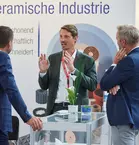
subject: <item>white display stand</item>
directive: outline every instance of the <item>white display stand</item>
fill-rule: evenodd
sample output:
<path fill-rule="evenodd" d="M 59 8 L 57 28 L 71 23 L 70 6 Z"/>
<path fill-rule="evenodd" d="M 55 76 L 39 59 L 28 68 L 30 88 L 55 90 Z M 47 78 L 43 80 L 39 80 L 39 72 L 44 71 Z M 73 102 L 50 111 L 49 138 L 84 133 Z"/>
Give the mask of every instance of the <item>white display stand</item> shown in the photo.
<path fill-rule="evenodd" d="M 92 116 L 91 116 L 90 120 L 85 120 L 82 118 L 82 114 L 80 113 L 75 114 L 77 119 L 72 122 L 70 118 L 70 121 L 68 120 L 68 116 L 71 114 L 62 115 L 58 114 L 54 114 L 46 117 L 43 122 L 43 129 L 40 131 L 38 131 L 34 132 L 31 127 L 30 132 L 30 145 L 55 145 L 55 143 L 47 142 L 46 144 L 45 139 L 46 135 L 45 137 L 46 131 L 47 133 L 50 131 L 58 131 L 59 133 L 59 137 L 58 139 L 63 143 L 59 145 L 70 145 L 67 143 L 65 143 L 64 138 L 64 132 L 69 131 L 69 130 L 75 132 L 85 132 L 86 134 L 86 144 L 82 143 L 75 143 L 71 145 L 92 145 L 92 131 L 93 131 L 99 127 L 100 127 L 106 123 L 107 122 L 107 118 L 105 113 L 101 112 L 92 112 Z M 109 134 L 108 138 L 111 138 L 111 134 Z M 111 145 L 111 143 L 108 144 Z"/>

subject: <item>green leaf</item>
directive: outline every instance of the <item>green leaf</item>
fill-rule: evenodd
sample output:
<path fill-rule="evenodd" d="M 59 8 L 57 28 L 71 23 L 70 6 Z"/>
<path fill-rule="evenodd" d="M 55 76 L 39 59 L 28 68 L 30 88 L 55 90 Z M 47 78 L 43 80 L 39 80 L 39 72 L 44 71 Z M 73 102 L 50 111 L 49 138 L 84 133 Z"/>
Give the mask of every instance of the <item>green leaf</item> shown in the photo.
<path fill-rule="evenodd" d="M 72 90 L 68 88 L 66 88 L 68 92 L 68 97 L 70 104 L 74 105 L 76 100 L 75 92 Z"/>

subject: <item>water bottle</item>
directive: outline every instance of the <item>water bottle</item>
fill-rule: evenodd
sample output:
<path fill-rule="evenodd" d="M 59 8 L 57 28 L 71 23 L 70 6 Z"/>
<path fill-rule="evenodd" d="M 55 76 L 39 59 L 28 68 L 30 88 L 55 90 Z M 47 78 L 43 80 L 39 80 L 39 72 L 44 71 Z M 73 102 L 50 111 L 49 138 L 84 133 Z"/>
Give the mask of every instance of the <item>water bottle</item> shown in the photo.
<path fill-rule="evenodd" d="M 103 103 L 102 110 L 104 112 L 106 112 L 106 105 L 108 94 L 108 92 L 106 91 L 104 91 Z"/>

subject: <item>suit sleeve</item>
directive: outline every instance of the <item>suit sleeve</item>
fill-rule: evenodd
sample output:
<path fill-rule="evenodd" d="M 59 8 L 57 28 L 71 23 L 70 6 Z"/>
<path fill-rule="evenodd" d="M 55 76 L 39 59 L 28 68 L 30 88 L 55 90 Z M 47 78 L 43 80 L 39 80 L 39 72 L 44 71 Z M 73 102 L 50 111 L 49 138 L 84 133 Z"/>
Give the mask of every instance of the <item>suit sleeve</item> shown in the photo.
<path fill-rule="evenodd" d="M 134 75 L 134 65 L 133 60 L 129 57 L 128 56 L 126 57 L 117 64 L 117 66 L 113 69 L 112 65 L 105 73 L 100 82 L 100 86 L 102 90 L 107 91 L 116 86 L 116 85 L 120 85 L 122 83 L 127 80 Z"/>
<path fill-rule="evenodd" d="M 75 77 L 76 75 L 78 80 L 78 77 L 81 77 L 81 85 L 85 88 L 91 91 L 94 91 L 96 89 L 97 83 L 96 69 L 94 60 L 92 58 L 88 58 L 90 59 L 87 59 L 85 68 L 84 73 L 83 71 L 76 68 L 75 71 Z M 84 62 L 80 63 L 83 64 L 84 64 Z M 81 66 L 83 66 L 82 64 Z"/>
<path fill-rule="evenodd" d="M 45 75 L 42 77 L 39 75 L 39 77 L 38 81 L 41 88 L 41 89 L 46 90 L 49 88 L 49 73 L 50 69 L 49 71 L 50 67 L 49 67 Z M 49 61 L 51 61 L 50 56 L 49 59 L 48 57 Z"/>
<path fill-rule="evenodd" d="M 1 85 L 3 89 L 6 93 L 8 95 L 9 101 L 10 101 L 12 105 L 20 116 L 24 122 L 27 122 L 32 117 L 29 113 L 27 109 L 27 107 L 22 98 L 15 81 L 14 76 L 12 72 L 12 68 L 10 59 L 8 55 L 6 55 L 4 61 L 5 59 L 5 63 L 2 64 L 0 72 L 1 77 L 0 82 Z"/>

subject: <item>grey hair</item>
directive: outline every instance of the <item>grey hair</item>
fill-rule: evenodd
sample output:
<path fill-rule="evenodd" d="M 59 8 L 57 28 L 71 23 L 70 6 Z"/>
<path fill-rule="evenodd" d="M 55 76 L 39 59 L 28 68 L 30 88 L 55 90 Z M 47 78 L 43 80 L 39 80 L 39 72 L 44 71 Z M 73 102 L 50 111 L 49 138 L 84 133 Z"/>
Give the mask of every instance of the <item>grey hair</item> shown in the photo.
<path fill-rule="evenodd" d="M 131 45 L 135 45 L 135 44 L 139 43 L 139 31 L 135 26 L 131 25 L 121 25 L 117 27 L 118 33 L 118 35 L 119 39 L 123 39 L 126 40 L 127 44 Z"/>

